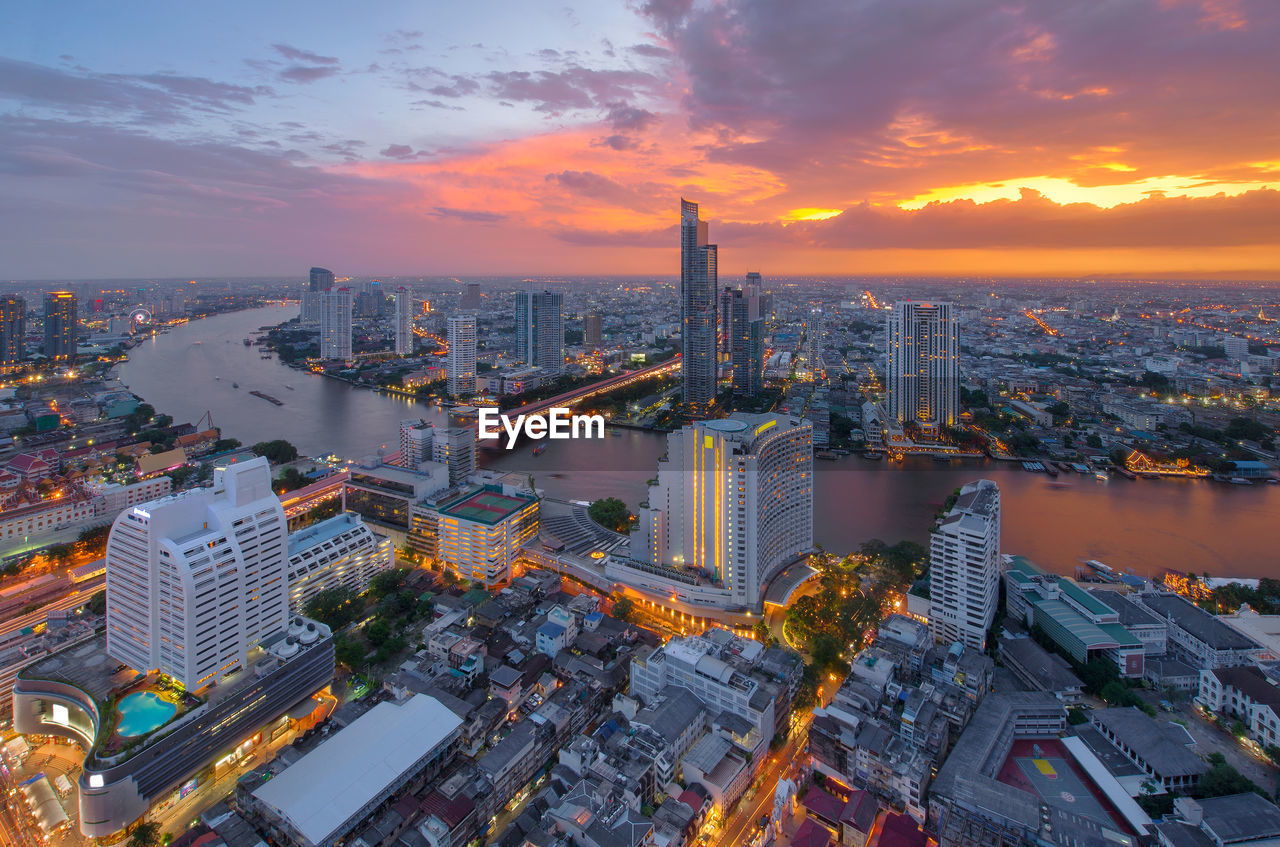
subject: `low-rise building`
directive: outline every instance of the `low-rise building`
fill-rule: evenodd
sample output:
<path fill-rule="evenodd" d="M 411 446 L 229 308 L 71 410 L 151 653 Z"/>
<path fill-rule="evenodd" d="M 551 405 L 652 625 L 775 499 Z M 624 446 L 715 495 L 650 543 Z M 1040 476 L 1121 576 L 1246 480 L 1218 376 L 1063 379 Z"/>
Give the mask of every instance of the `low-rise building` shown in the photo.
<path fill-rule="evenodd" d="M 1083 691 L 1083 683 L 1073 672 L 1066 661 L 1044 649 L 1028 636 L 1006 637 L 1000 640 L 1000 656 L 1004 663 L 1029 689 L 1053 694 L 1063 705 L 1074 705 L 1080 702 Z"/>
<path fill-rule="evenodd" d="M 1090 723 L 1115 747 L 1166 791 L 1172 793 L 1185 793 L 1191 790 L 1210 766 L 1193 751 L 1194 741 L 1184 728 L 1176 724 L 1154 720 L 1135 707 L 1119 708 L 1094 709 L 1089 712 Z"/>
<path fill-rule="evenodd" d="M 1208 710 L 1243 722 L 1248 729 L 1248 736 L 1262 747 L 1280 746 L 1280 689 L 1273 678 L 1254 665 L 1200 670 L 1199 692 L 1196 699 Z"/>
<path fill-rule="evenodd" d="M 1250 664 L 1261 647 L 1256 641 L 1224 623 L 1209 613 L 1176 594 L 1155 592 L 1144 592 L 1133 596 L 1135 601 L 1166 621 L 1168 628 L 1169 652 L 1174 656 L 1199 669 L 1209 669 Z"/>
<path fill-rule="evenodd" d="M 293 763 L 273 771 L 268 779 L 243 779 L 236 789 L 240 808 L 276 841 L 298 847 L 332 847 L 345 839 L 407 785 L 420 784 L 441 773 L 453 759 L 459 746 L 461 720 L 437 699 L 419 694 L 400 702 L 386 701 L 378 704 Z"/>

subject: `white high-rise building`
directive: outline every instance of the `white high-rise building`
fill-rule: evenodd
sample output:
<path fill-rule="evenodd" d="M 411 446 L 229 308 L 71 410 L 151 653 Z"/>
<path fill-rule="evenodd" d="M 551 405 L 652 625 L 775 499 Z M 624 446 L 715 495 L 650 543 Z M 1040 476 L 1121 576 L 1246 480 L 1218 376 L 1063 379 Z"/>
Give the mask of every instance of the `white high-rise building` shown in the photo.
<path fill-rule="evenodd" d="M 450 396 L 461 396 L 474 394 L 476 390 L 476 317 L 471 314 L 452 315 L 448 319 L 447 339 L 449 347 L 446 361 L 447 371 L 447 390 Z"/>
<path fill-rule="evenodd" d="M 562 294 L 549 291 L 536 291 L 531 289 L 515 293 L 516 354 L 527 365 L 544 369 L 558 375 L 564 368 L 564 336 L 562 312 Z"/>
<path fill-rule="evenodd" d="M 352 338 L 353 298 L 351 290 L 344 287 L 329 290 L 321 293 L 321 312 L 320 355 L 322 359 L 348 361 L 352 359 L 353 349 Z"/>
<path fill-rule="evenodd" d="M 887 414 L 901 425 L 916 424 L 925 435 L 936 436 L 943 427 L 955 426 L 959 414 L 958 326 L 951 303 L 903 301 L 896 303 L 888 321 Z"/>
<path fill-rule="evenodd" d="M 993 621 L 998 601 L 1000 570 L 1000 490 L 994 481 L 980 480 L 962 487 L 958 501 L 932 532 L 930 547 L 930 622 L 934 640 L 946 643 L 958 641 L 979 650 L 985 649 L 987 633 Z"/>
<path fill-rule="evenodd" d="M 466 427 L 448 427 L 435 433 L 432 449 L 432 460 L 437 463 L 447 465 L 449 473 L 449 484 L 454 487 L 476 471 L 475 445 L 476 437 L 475 431 Z"/>
<path fill-rule="evenodd" d="M 399 435 L 400 457 L 399 463 L 402 467 L 416 469 L 423 463 L 433 461 L 434 425 L 421 420 L 408 419 L 400 422 Z"/>
<path fill-rule="evenodd" d="M 247 654 L 266 638 L 285 629 L 289 619 L 287 520 L 280 502 L 273 492 L 269 463 L 260 457 L 216 471 L 212 488 L 195 489 L 136 506 L 122 513 L 113 524 L 107 547 L 107 654 L 139 671 L 157 670 L 172 677 L 189 690 L 198 690 L 247 665 Z"/>
<path fill-rule="evenodd" d="M 342 588 L 356 594 L 362 593 L 376 574 L 394 567 L 394 545 L 390 538 L 376 534 L 355 513 L 340 514 L 294 533 L 288 537 L 288 579 L 290 608 L 294 614 L 304 614 L 308 601 L 320 592 Z"/>
<path fill-rule="evenodd" d="M 784 415 L 737 413 L 726 419 L 696 422 L 668 435 L 667 459 L 659 464 L 658 481 L 648 489 L 648 507 L 640 509 L 639 531 L 632 539 L 632 557 L 653 566 L 648 573 L 660 575 L 663 567 L 681 571 L 696 570 L 712 582 L 713 590 L 699 592 L 698 602 L 728 608 L 759 608 L 764 584 L 775 572 L 813 548 L 813 456 L 811 423 Z M 672 575 L 673 587 L 648 585 L 666 594 L 688 592 L 686 584 Z"/>
<path fill-rule="evenodd" d="M 396 290 L 394 295 L 395 301 L 394 322 L 395 332 L 395 351 L 397 355 L 411 355 L 414 351 L 413 316 L 413 300 L 412 293 L 406 288 L 402 286 Z"/>

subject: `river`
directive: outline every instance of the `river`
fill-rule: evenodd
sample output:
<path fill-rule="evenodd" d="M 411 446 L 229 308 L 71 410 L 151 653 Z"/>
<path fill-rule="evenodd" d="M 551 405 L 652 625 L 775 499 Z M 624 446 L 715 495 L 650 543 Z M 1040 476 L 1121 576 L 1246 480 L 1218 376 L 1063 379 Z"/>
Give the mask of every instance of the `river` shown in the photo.
<path fill-rule="evenodd" d="M 1280 485 L 1235 486 L 1201 480 L 1114 480 L 1103 484 L 1088 476 L 1062 474 L 1053 486 L 1045 475 L 1026 473 L 1019 466 L 988 461 L 940 465 L 927 459 L 892 465 L 854 457 L 816 462 L 815 540 L 833 552 L 851 551 L 868 538 L 925 540 L 935 512 L 954 487 L 983 476 L 998 482 L 1002 493 L 1002 546 L 1006 552 L 1023 554 L 1054 571 L 1070 574 L 1081 560 L 1094 559 L 1143 575 L 1157 574 L 1164 568 L 1241 577 L 1280 576 Z M 207 318 L 157 336 L 134 349 L 119 379 L 159 411 L 193 423 L 208 411 L 225 435 L 247 443 L 284 437 L 308 455 L 370 456 L 382 449 L 396 451 L 399 421 L 412 417 L 444 424 L 437 408 L 289 368 L 241 342 L 251 331 L 295 317 L 295 307 L 270 307 Z M 665 451 L 665 435 L 627 430 L 598 441 L 548 442 L 545 452 L 535 457 L 528 446 L 509 454 L 487 454 L 481 462 L 493 469 L 533 474 L 537 487 L 556 497 L 581 501 L 618 495 L 634 509 L 645 497 L 645 481 L 655 475 L 657 458 Z M 279 407 L 247 393 L 256 388 L 285 402 Z"/>

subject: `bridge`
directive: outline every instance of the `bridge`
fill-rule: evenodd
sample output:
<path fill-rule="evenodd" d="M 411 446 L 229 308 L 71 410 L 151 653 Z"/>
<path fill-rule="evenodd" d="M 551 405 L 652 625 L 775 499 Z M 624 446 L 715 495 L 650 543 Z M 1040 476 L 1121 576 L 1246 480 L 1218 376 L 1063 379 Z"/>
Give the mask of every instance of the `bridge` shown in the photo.
<path fill-rule="evenodd" d="M 341 497 L 343 487 L 350 477 L 349 472 L 343 471 L 326 477 L 316 482 L 283 495 L 280 499 L 288 519 L 297 518 L 324 502 Z"/>
<path fill-rule="evenodd" d="M 617 389 L 624 388 L 639 382 L 679 371 L 682 357 L 678 354 L 673 358 L 657 364 L 633 371 L 628 372 L 539 401 L 505 412 L 509 417 L 514 418 L 520 415 L 535 415 L 543 413 L 554 407 L 569 407 L 591 398 L 607 394 Z"/>

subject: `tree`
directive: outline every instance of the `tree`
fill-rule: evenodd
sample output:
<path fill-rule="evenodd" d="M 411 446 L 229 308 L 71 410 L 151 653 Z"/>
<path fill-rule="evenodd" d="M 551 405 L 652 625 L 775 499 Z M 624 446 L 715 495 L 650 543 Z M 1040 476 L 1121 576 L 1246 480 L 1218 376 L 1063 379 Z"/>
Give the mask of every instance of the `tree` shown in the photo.
<path fill-rule="evenodd" d="M 389 641 L 393 634 L 391 626 L 388 622 L 382 619 L 377 619 L 368 625 L 365 629 L 365 635 L 370 645 L 376 649 Z"/>
<path fill-rule="evenodd" d="M 161 841 L 161 828 L 158 822 L 152 821 L 145 821 L 135 826 L 130 836 L 129 847 L 160 847 Z"/>
<path fill-rule="evenodd" d="M 629 532 L 631 515 L 625 503 L 616 497 L 607 497 L 595 501 L 590 505 L 588 512 L 591 519 L 605 528 L 621 533 Z"/>
<path fill-rule="evenodd" d="M 214 444 L 212 449 L 216 453 L 226 452 L 237 449 L 243 445 L 238 439 L 230 438 L 219 438 Z"/>
<path fill-rule="evenodd" d="M 256 443 L 249 449 L 256 455 L 266 457 L 270 463 L 277 465 L 295 461 L 299 455 L 296 447 L 286 440 L 282 439 L 274 440 Z"/>
<path fill-rule="evenodd" d="M 1210 769 L 1202 775 L 1193 793 L 1194 796 L 1201 799 L 1249 792 L 1255 792 L 1265 797 L 1266 793 L 1262 788 L 1241 774 L 1219 754 L 1212 754 L 1207 758 L 1212 764 Z"/>
<path fill-rule="evenodd" d="M 753 636 L 759 641 L 767 646 L 771 646 L 776 640 L 773 636 L 768 624 L 762 619 L 755 622 L 752 628 Z"/>
<path fill-rule="evenodd" d="M 1086 439 L 1086 445 L 1090 448 L 1097 449 L 1101 449 L 1103 445 L 1102 441 L 1099 435 L 1095 434 L 1089 434 Z"/>
<path fill-rule="evenodd" d="M 364 663 L 367 653 L 365 646 L 357 639 L 341 635 L 334 638 L 335 661 L 352 671 L 358 670 Z"/>
<path fill-rule="evenodd" d="M 106 608 L 106 594 L 105 589 L 99 591 L 92 595 L 86 603 L 86 607 L 90 613 L 99 616 L 105 614 Z"/>
<path fill-rule="evenodd" d="M 334 630 L 342 629 L 353 620 L 357 611 L 353 593 L 348 589 L 340 587 L 323 590 L 312 596 L 304 605 L 304 615 L 324 624 Z"/>
<path fill-rule="evenodd" d="M 380 573 L 373 577 L 369 584 L 369 592 L 375 599 L 380 601 L 385 597 L 399 592 L 407 582 L 407 575 L 404 570 L 394 567 Z"/>
<path fill-rule="evenodd" d="M 277 492 L 282 494 L 302 488 L 310 484 L 312 482 L 295 467 L 289 467 L 284 470 L 280 476 L 275 479 L 273 486 Z"/>
<path fill-rule="evenodd" d="M 634 602 L 629 598 L 625 597 L 621 597 L 614 601 L 611 617 L 621 621 L 631 621 L 634 611 Z"/>
<path fill-rule="evenodd" d="M 1069 405 L 1064 402 L 1060 401 L 1046 407 L 1045 410 L 1056 418 L 1066 418 L 1070 413 Z"/>

